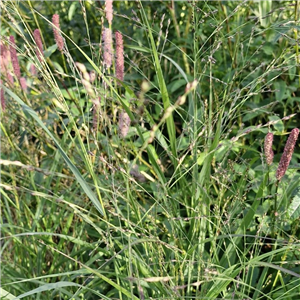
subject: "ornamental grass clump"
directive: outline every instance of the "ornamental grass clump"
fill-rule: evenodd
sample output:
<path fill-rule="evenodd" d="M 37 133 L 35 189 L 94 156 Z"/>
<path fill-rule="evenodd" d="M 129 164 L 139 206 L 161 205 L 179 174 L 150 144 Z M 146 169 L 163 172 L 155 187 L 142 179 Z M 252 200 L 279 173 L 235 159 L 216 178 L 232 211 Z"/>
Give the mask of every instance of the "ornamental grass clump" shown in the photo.
<path fill-rule="evenodd" d="M 295 147 L 296 142 L 299 134 L 299 130 L 300 129 L 296 128 L 291 131 L 291 132 L 285 146 L 284 151 L 281 157 L 278 168 L 276 174 L 276 178 L 279 182 L 285 174 L 290 163 Z"/>
<path fill-rule="evenodd" d="M 264 145 L 264 151 L 266 159 L 266 162 L 269 167 L 272 164 L 274 156 L 274 153 L 272 149 L 273 141 L 274 136 L 273 133 L 268 133 L 265 138 Z"/>

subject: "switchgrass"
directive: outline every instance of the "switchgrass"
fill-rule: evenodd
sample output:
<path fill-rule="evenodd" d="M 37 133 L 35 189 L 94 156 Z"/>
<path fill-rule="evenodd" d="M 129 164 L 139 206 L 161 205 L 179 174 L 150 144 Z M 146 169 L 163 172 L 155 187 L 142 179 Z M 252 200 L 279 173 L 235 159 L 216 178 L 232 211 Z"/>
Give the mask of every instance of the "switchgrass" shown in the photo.
<path fill-rule="evenodd" d="M 276 181 L 276 171 L 287 137 L 293 128 L 299 128 L 299 66 L 297 59 L 298 2 L 286 4 L 263 1 L 258 3 L 242 2 L 196 2 L 113 2 L 114 15 L 108 22 L 104 4 L 100 2 L 22 2 L 6 1 L 1 3 L 2 15 L 2 42 L 8 46 L 9 36 L 14 35 L 22 74 L 27 79 L 27 90 L 22 89 L 18 81 L 10 83 L 4 71 L 1 76 L 6 106 L 1 113 L 1 222 L 2 296 L 6 299 L 297 299 L 300 291 L 299 251 L 300 247 L 299 234 L 299 149 L 297 143 L 289 168 L 280 182 Z M 103 28 L 122 33 L 124 41 L 125 77 L 117 76 L 115 56 L 112 57 L 112 65 L 103 63 Z M 264 139 L 268 132 L 273 132 L 274 163 L 267 164 L 264 152 Z M 61 26 L 55 28 L 65 41 L 60 52 L 53 37 L 52 15 L 59 13 Z M 44 52 L 41 60 L 37 54 L 33 32 L 37 27 L 40 31 Z M 122 134 L 119 120 L 126 113 L 130 120 L 129 130 Z M 31 65 L 35 65 L 36 73 L 30 72 Z"/>

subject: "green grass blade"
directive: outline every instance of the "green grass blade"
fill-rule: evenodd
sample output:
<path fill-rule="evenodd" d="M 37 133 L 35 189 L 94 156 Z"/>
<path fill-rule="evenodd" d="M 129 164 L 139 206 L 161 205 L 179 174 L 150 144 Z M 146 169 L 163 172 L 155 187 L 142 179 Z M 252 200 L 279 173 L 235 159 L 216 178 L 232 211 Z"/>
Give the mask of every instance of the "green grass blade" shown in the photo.
<path fill-rule="evenodd" d="M 5 290 L 0 287 L 0 299 L 6 300 L 10 300 L 15 299 L 15 296 Z"/>
<path fill-rule="evenodd" d="M 152 29 L 149 23 L 141 2 L 140 0 L 141 11 L 143 18 L 148 30 L 148 37 L 150 41 L 152 53 L 154 60 L 155 68 L 158 79 L 158 81 L 165 111 L 167 110 L 167 109 L 170 105 L 170 101 L 166 85 L 161 67 L 161 66 L 155 42 L 152 33 Z M 166 120 L 168 135 L 169 135 L 170 145 L 171 150 L 174 157 L 175 158 L 177 157 L 176 144 L 176 134 L 174 121 L 172 113 Z M 173 160 L 173 164 L 174 162 L 176 166 L 177 165 L 176 160 Z"/>
<path fill-rule="evenodd" d="M 106 216 L 104 210 L 99 201 L 86 182 L 75 165 L 74 165 L 65 152 L 61 147 L 59 143 L 48 129 L 43 123 L 38 116 L 34 110 L 33 110 L 29 107 L 15 94 L 4 86 L 1 87 L 17 102 L 22 106 L 23 110 L 31 116 L 51 138 L 57 147 L 63 158 L 74 175 L 82 188 L 94 205 L 99 212 L 102 216 Z"/>

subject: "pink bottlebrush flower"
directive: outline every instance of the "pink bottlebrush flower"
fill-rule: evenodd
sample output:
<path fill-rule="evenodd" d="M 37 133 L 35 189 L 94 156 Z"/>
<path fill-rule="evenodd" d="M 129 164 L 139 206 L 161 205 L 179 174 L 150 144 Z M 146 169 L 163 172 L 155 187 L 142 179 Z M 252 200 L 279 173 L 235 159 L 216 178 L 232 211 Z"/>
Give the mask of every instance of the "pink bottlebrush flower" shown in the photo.
<path fill-rule="evenodd" d="M 274 155 L 274 153 L 272 149 L 273 141 L 273 137 L 274 137 L 273 133 L 270 133 L 270 132 L 266 135 L 264 143 L 264 151 L 266 158 L 267 165 L 271 165 L 273 161 Z"/>
<path fill-rule="evenodd" d="M 276 174 L 276 178 L 279 182 L 280 181 L 286 172 L 291 160 L 292 156 L 299 133 L 299 129 L 298 128 L 294 128 L 291 132 L 285 146 L 284 151 L 281 157 L 278 168 Z"/>
<path fill-rule="evenodd" d="M 60 29 L 59 19 L 59 15 L 58 14 L 54 14 L 52 18 L 52 23 L 58 28 L 56 28 L 53 26 L 54 37 L 58 48 L 61 52 L 62 51 L 64 46 L 64 42 L 63 38 L 60 33 L 59 29 Z"/>
<path fill-rule="evenodd" d="M 10 52 L 8 46 L 1 42 L 0 45 L 0 64 L 1 72 L 2 74 L 8 70 L 8 67 L 11 60 L 10 56 Z"/>
<path fill-rule="evenodd" d="M 105 6 L 106 18 L 110 26 L 112 24 L 113 14 L 113 0 L 106 0 L 105 2 Z"/>
<path fill-rule="evenodd" d="M 123 81 L 124 77 L 124 56 L 123 43 L 123 39 L 122 35 L 118 30 L 115 34 L 116 42 L 116 77 L 121 81 Z"/>
<path fill-rule="evenodd" d="M 20 79 L 21 75 L 20 68 L 17 55 L 16 48 L 15 40 L 13 36 L 10 36 L 10 54 L 13 67 L 14 72 L 17 78 Z"/>
<path fill-rule="evenodd" d="M 35 29 L 33 35 L 34 33 L 34 39 L 37 46 L 36 53 L 38 58 L 40 62 L 42 61 L 43 51 L 43 47 L 41 38 L 40 31 L 39 29 Z"/>
<path fill-rule="evenodd" d="M 27 85 L 26 78 L 25 77 L 21 77 L 20 79 L 20 83 L 21 87 L 24 92 L 27 92 Z"/>
<path fill-rule="evenodd" d="M 4 91 L 0 86 L 0 95 L 1 107 L 2 111 L 5 111 L 6 105 L 5 100 Z M 1 79 L 0 80 L 0 84 L 2 85 L 3 83 Z"/>
<path fill-rule="evenodd" d="M 111 29 L 107 28 L 104 28 L 103 37 L 104 44 L 103 51 L 103 57 L 104 63 L 106 66 L 106 68 L 110 68 L 112 64 L 112 54 L 113 56 L 112 49 L 112 34 Z"/>
<path fill-rule="evenodd" d="M 130 126 L 131 121 L 129 115 L 124 111 L 122 111 L 119 116 L 119 123 L 118 125 L 119 129 L 119 133 L 121 137 L 125 138 L 127 136 Z"/>

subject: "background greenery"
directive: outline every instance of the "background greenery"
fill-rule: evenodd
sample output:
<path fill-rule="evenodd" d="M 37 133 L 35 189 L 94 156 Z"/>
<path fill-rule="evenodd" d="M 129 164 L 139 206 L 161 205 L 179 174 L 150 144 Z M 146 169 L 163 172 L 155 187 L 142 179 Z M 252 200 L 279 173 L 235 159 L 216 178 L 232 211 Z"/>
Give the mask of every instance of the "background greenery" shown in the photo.
<path fill-rule="evenodd" d="M 289 169 L 280 183 L 276 182 L 275 174 L 289 131 L 299 126 L 300 85 L 299 22 L 300 5 L 298 1 L 115 1 L 112 30 L 124 34 L 125 76 L 123 85 L 116 85 L 113 68 L 105 70 L 102 60 L 102 27 L 108 27 L 103 1 L 1 1 L 1 40 L 8 44 L 9 35 L 15 36 L 22 73 L 27 82 L 27 91 L 22 90 L 16 80 L 13 88 L 9 89 L 3 76 L 6 110 L 1 112 L 1 275 L 3 299 L 298 299 L 300 291 L 300 257 L 299 224 L 300 208 L 299 141 Z M 86 91 L 74 62 L 80 62 L 98 75 L 93 85 L 94 93 L 101 98 L 99 125 L 93 128 L 92 99 Z M 51 24 L 52 15 L 60 14 L 60 26 L 67 45 L 63 53 L 57 50 Z M 274 164 L 266 166 L 263 150 L 264 135 L 269 131 L 274 133 Z M 44 49 L 45 63 L 38 63 L 32 34 L 37 27 L 41 31 Z M 125 109 L 132 120 L 128 135 L 124 138 L 119 134 L 118 117 Z M 30 72 L 31 63 L 38 68 L 37 76 Z"/>

